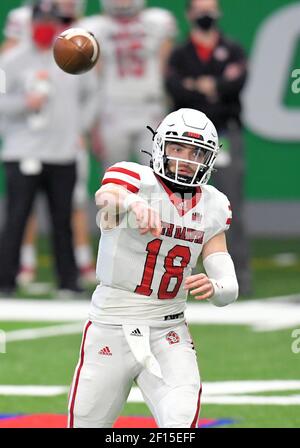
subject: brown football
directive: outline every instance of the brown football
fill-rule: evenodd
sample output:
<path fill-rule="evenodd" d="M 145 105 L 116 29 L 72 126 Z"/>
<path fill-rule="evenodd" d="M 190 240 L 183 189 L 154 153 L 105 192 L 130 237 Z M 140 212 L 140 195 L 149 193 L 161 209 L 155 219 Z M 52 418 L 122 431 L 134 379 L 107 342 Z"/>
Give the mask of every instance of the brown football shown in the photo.
<path fill-rule="evenodd" d="M 92 33 L 80 28 L 72 28 L 65 31 L 56 38 L 53 50 L 54 58 L 58 66 L 64 71 L 70 74 L 76 75 L 84 73 L 88 71 L 94 67 L 99 59 L 100 53 L 100 47 L 98 42 Z"/>

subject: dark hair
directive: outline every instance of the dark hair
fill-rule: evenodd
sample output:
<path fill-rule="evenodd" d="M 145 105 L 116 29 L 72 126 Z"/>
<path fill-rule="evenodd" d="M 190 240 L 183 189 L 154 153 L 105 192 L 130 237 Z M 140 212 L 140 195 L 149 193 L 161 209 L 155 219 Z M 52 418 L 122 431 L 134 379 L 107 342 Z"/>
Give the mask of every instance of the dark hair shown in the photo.
<path fill-rule="evenodd" d="M 38 0 L 40 1 L 35 1 L 32 6 L 32 17 L 34 20 L 45 19 L 57 19 L 58 17 L 58 10 L 56 5 L 51 2 L 44 0 Z"/>
<path fill-rule="evenodd" d="M 32 16 L 33 20 L 41 20 L 48 19 L 57 21 L 67 25 L 74 21 L 74 17 L 66 17 L 62 15 L 59 9 L 58 5 L 48 0 L 38 0 L 33 3 L 32 8 Z"/>

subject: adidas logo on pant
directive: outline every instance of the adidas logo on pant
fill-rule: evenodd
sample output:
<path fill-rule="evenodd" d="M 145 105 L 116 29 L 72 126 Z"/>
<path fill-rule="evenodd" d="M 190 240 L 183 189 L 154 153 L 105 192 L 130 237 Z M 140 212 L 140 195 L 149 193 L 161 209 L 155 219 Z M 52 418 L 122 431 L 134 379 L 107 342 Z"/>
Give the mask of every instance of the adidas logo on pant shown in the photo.
<path fill-rule="evenodd" d="M 112 356 L 112 354 L 108 346 L 107 346 L 103 348 L 98 352 L 101 355 L 108 356 Z"/>
<path fill-rule="evenodd" d="M 138 327 L 136 330 L 132 331 L 130 335 L 135 336 L 143 336 Z"/>

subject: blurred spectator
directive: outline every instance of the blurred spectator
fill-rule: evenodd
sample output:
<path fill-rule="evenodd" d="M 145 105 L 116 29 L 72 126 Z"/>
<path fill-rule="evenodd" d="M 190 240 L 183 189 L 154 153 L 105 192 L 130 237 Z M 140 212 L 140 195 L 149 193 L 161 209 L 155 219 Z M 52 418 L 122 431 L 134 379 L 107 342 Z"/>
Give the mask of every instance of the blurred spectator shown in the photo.
<path fill-rule="evenodd" d="M 55 36 L 65 29 L 65 24 L 58 7 L 47 1 L 39 1 L 32 9 L 31 38 L 2 55 L 0 63 L 7 76 L 7 94 L 0 96 L 0 111 L 3 117 L 3 142 L 2 157 L 6 179 L 7 203 L 6 216 L 3 230 L 0 240 L 0 291 L 7 293 L 15 289 L 19 263 L 20 248 L 26 223 L 38 191 L 43 190 L 47 197 L 51 216 L 54 247 L 59 288 L 77 292 L 81 289 L 78 282 L 78 271 L 75 263 L 72 243 L 71 218 L 72 198 L 76 176 L 76 157 L 78 150 L 78 136 L 90 128 L 95 116 L 97 83 L 94 73 L 83 76 L 71 76 L 64 73 L 56 66 L 52 53 L 52 46 Z"/>
<path fill-rule="evenodd" d="M 77 175 L 73 198 L 73 206 L 72 223 L 74 235 L 75 255 L 76 262 L 83 280 L 89 283 L 95 282 L 95 270 L 92 250 L 89 237 L 88 222 L 86 207 L 88 196 L 87 188 L 89 171 L 89 161 L 87 148 L 84 143 L 84 139 L 80 138 L 77 155 Z M 4 31 L 5 41 L 1 48 L 3 53 L 13 48 L 20 43 L 30 39 L 30 29 L 32 5 L 27 5 L 11 10 L 8 15 Z M 34 280 L 36 275 L 37 261 L 36 247 L 37 223 L 35 216 L 31 216 L 27 225 L 21 251 L 20 262 L 20 271 L 18 275 L 18 283 L 24 285 Z M 48 2 L 56 5 L 59 11 L 62 27 L 67 28 L 74 26 L 80 26 L 80 19 L 84 12 L 86 4 L 86 0 L 48 0 Z"/>
<path fill-rule="evenodd" d="M 93 32 L 100 42 L 101 50 L 101 90 L 102 88 L 99 135 L 104 151 L 102 158 L 105 168 L 121 160 L 129 160 L 136 150 L 145 149 L 151 152 L 152 143 L 148 133 L 145 128 L 145 122 L 155 128 L 165 115 L 166 105 L 163 83 L 163 77 L 166 61 L 169 56 L 177 30 L 175 18 L 169 11 L 159 8 L 145 8 L 145 0 L 102 0 L 100 3 L 105 14 L 86 18 L 82 23 L 83 27 Z M 149 157 L 139 151 L 134 156 L 137 162 L 149 164 Z"/>
<path fill-rule="evenodd" d="M 247 295 L 251 293 L 251 275 L 249 263 L 249 246 L 244 223 L 244 150 L 240 117 L 241 107 L 239 96 L 246 79 L 246 59 L 243 49 L 235 42 L 226 37 L 220 30 L 217 22 L 220 15 L 218 0 L 188 0 L 187 5 L 187 16 L 191 26 L 191 32 L 187 41 L 172 52 L 169 62 L 166 84 L 167 89 L 174 102 L 174 110 L 186 107 L 198 109 L 206 114 L 215 124 L 220 137 L 220 142 L 223 146 L 216 164 L 217 171 L 214 175 L 213 184 L 227 195 L 231 202 L 233 211 L 233 218 L 229 240 L 229 248 L 234 260 L 238 277 L 241 295 Z"/>

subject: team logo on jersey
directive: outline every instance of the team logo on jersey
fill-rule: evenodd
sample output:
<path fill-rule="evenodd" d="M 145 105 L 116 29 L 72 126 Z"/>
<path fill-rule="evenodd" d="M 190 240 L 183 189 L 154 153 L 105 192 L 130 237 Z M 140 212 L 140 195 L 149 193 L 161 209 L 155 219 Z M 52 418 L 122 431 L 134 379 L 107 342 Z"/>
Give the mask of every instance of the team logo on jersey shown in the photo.
<path fill-rule="evenodd" d="M 187 202 L 182 201 L 184 202 L 179 203 L 177 206 L 178 209 L 181 210 L 186 211 L 188 207 L 189 206 L 185 203 Z"/>
<path fill-rule="evenodd" d="M 133 336 L 143 336 L 143 335 L 139 329 L 138 327 L 136 330 L 132 331 L 130 335 Z"/>
<path fill-rule="evenodd" d="M 228 59 L 229 55 L 228 51 L 225 47 L 219 46 L 221 47 L 217 47 L 214 53 L 214 57 L 219 61 L 224 61 Z"/>
<path fill-rule="evenodd" d="M 98 354 L 106 356 L 112 356 L 112 352 L 111 352 L 109 347 L 107 346 L 103 347 L 98 353 Z"/>
<path fill-rule="evenodd" d="M 166 338 L 170 345 L 172 345 L 180 342 L 180 338 L 178 334 L 174 331 L 170 331 L 166 336 Z"/>

